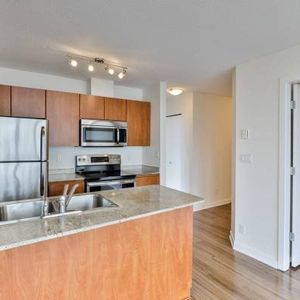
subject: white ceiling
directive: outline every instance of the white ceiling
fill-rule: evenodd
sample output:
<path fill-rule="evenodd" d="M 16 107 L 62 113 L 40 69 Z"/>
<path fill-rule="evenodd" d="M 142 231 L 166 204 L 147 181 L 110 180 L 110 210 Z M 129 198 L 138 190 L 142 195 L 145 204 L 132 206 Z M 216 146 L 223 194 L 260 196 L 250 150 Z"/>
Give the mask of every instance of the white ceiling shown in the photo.
<path fill-rule="evenodd" d="M 132 0 L 83 0 L 79 1 L 69 0 L 60 1 L 48 0 L 0 0 L 0 62 L 1 66 L 85 79 L 91 76 L 82 67 L 75 71 L 66 63 L 65 53 L 72 53 L 104 57 L 129 67 L 128 75 L 122 84 L 132 86 L 141 86 L 160 81 L 166 81 L 171 85 L 178 85 L 190 89 L 225 95 L 231 95 L 231 73 L 234 66 L 249 59 L 293 46 L 300 43 L 300 0 L 294 0 Z M 99 69 L 94 76 L 110 78 Z"/>

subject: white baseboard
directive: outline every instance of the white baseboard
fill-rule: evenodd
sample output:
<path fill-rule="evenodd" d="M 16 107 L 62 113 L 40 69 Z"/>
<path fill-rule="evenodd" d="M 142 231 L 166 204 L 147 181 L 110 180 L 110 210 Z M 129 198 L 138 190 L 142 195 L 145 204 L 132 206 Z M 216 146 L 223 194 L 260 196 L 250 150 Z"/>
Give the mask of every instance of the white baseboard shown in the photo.
<path fill-rule="evenodd" d="M 259 261 L 276 269 L 278 268 L 277 260 L 270 256 L 262 252 L 252 248 L 247 245 L 245 245 L 235 240 L 233 249 L 237 251 L 255 259 Z"/>
<path fill-rule="evenodd" d="M 230 230 L 229 239 L 232 247 L 234 250 L 234 236 L 232 230 Z"/>
<path fill-rule="evenodd" d="M 193 212 L 198 211 L 214 207 L 225 205 L 231 203 L 231 199 L 223 199 L 221 200 L 209 202 L 205 201 L 203 203 L 195 204 L 193 207 Z"/>

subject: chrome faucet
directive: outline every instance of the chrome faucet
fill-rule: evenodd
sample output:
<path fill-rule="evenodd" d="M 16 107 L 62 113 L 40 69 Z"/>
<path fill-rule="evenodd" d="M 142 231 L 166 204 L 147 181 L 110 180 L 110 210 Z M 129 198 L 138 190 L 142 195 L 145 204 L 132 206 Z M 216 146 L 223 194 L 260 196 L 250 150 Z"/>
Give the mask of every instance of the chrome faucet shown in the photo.
<path fill-rule="evenodd" d="M 58 198 L 59 206 L 59 212 L 61 213 L 65 213 L 70 202 L 75 192 L 79 185 L 80 184 L 75 184 L 72 188 L 68 196 L 67 194 L 69 187 L 69 186 L 67 183 L 64 187 L 64 192 L 62 196 Z"/>

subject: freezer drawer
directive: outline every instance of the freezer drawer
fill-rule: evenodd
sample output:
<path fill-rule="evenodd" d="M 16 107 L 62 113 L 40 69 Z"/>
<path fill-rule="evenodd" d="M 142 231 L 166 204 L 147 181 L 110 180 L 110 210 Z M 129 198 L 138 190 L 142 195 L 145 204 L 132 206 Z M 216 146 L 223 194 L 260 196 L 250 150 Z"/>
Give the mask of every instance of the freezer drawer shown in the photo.
<path fill-rule="evenodd" d="M 0 162 L 25 161 L 44 161 L 48 160 L 48 156 L 47 145 L 48 141 L 47 136 L 47 120 L 37 119 L 16 118 L 0 117 Z"/>
<path fill-rule="evenodd" d="M 47 162 L 26 162 L 22 163 L 0 163 L 0 202 L 13 201 L 18 200 L 38 198 L 42 196 L 43 194 L 47 195 Z"/>

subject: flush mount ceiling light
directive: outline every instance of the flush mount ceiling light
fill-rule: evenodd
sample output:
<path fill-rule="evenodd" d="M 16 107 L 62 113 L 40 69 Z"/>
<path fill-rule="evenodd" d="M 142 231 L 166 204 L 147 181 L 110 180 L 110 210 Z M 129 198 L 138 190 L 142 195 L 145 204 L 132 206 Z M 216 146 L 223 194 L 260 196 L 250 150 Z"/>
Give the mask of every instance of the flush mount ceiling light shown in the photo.
<path fill-rule="evenodd" d="M 174 96 L 177 96 L 183 93 L 183 89 L 181 88 L 173 87 L 175 88 L 168 88 L 167 91 L 168 93 Z"/>
<path fill-rule="evenodd" d="M 119 75 L 117 75 L 119 79 L 123 79 L 128 71 L 128 68 L 124 66 L 119 65 L 113 62 L 110 62 L 102 58 L 97 57 L 95 58 L 84 56 L 67 54 L 67 58 L 71 66 L 74 68 L 78 66 L 78 61 L 81 61 L 87 64 L 87 70 L 90 72 L 94 72 L 96 65 L 103 65 L 106 72 L 107 70 L 108 74 L 113 75 L 115 74 L 116 70 L 121 70 L 116 73 Z"/>

